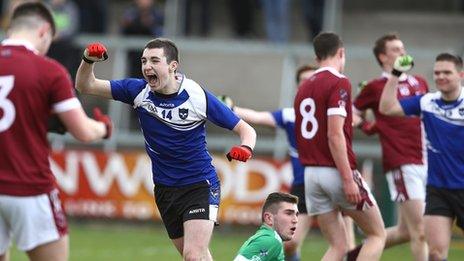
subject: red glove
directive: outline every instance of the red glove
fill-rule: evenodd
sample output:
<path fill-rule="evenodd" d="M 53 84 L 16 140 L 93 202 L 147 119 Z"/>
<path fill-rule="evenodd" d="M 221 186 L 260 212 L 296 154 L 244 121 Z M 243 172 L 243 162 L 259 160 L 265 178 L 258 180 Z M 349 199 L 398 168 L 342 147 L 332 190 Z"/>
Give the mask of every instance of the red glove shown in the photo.
<path fill-rule="evenodd" d="M 378 131 L 378 129 L 375 121 L 363 121 L 361 125 L 360 126 L 361 130 L 367 135 L 369 136 L 377 133 Z"/>
<path fill-rule="evenodd" d="M 107 115 L 103 114 L 99 108 L 95 108 L 93 109 L 94 119 L 97 121 L 104 123 L 106 128 L 106 134 L 103 138 L 103 139 L 107 139 L 111 137 L 112 131 L 112 123 L 111 118 Z"/>
<path fill-rule="evenodd" d="M 241 145 L 241 146 L 233 146 L 229 152 L 226 156 L 229 161 L 233 161 L 231 160 L 234 159 L 240 161 L 245 162 L 252 157 L 253 152 L 251 148 L 250 147 L 245 145 Z"/>
<path fill-rule="evenodd" d="M 107 51 L 106 47 L 102 44 L 97 42 L 98 43 L 92 43 L 88 45 L 84 51 L 82 58 L 85 62 L 91 64 L 95 62 L 105 61 L 108 57 Z"/>

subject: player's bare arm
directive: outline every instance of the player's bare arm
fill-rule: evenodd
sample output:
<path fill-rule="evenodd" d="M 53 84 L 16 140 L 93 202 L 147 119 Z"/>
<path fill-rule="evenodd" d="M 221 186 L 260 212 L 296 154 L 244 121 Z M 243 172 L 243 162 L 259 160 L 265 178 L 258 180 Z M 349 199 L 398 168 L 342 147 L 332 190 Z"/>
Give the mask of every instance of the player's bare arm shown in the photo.
<path fill-rule="evenodd" d="M 57 114 L 67 129 L 74 137 L 80 141 L 85 142 L 91 142 L 103 138 L 107 133 L 107 129 L 104 123 L 92 119 L 87 116 L 81 106 L 78 108 L 73 109 Z"/>
<path fill-rule="evenodd" d="M 263 125 L 275 128 L 276 127 L 276 123 L 274 118 L 271 113 L 272 112 L 264 111 L 256 111 L 251 109 L 234 106 L 234 112 L 242 119 L 247 122 L 253 124 Z"/>
<path fill-rule="evenodd" d="M 241 141 L 241 145 L 245 145 L 251 148 L 252 149 L 254 149 L 256 141 L 256 133 L 254 129 L 247 123 L 243 120 L 240 120 L 237 124 L 233 129 L 233 131 L 239 135 Z"/>
<path fill-rule="evenodd" d="M 244 108 L 240 107 L 234 105 L 232 98 L 226 95 L 220 95 L 216 97 L 222 102 L 230 109 L 234 111 L 240 118 L 249 123 L 254 124 L 263 125 L 275 128 L 276 124 L 275 120 L 271 112 L 267 111 L 256 111 L 248 108 Z"/>
<path fill-rule="evenodd" d="M 379 111 L 385 115 L 394 116 L 403 116 L 405 115 L 397 97 L 397 87 L 401 74 L 406 72 L 410 70 L 414 65 L 412 56 L 407 55 L 397 57 L 393 66 L 393 69 L 391 77 L 388 80 L 383 90 L 380 101 L 379 106 Z"/>
<path fill-rule="evenodd" d="M 382 93 L 379 105 L 379 111 L 383 114 L 391 116 L 403 116 L 405 115 L 397 97 L 397 87 L 399 80 L 397 76 L 391 76 L 386 83 Z"/>
<path fill-rule="evenodd" d="M 112 99 L 111 88 L 109 80 L 96 79 L 94 72 L 94 62 L 98 62 L 103 61 L 107 59 L 106 47 L 99 43 L 94 43 L 88 45 L 85 50 L 83 55 L 83 59 L 78 69 L 76 76 L 76 88 L 80 93 L 94 95 L 99 96 L 105 98 Z"/>
<path fill-rule="evenodd" d="M 353 179 L 351 170 L 347 155 L 346 142 L 345 137 L 343 131 L 343 127 L 345 119 L 344 117 L 337 115 L 328 116 L 328 126 L 327 124 L 328 132 L 327 134 L 329 147 L 336 166 L 342 177 L 343 185 L 345 193 L 347 200 L 351 203 L 358 203 L 361 199 L 360 193 L 358 188 Z"/>

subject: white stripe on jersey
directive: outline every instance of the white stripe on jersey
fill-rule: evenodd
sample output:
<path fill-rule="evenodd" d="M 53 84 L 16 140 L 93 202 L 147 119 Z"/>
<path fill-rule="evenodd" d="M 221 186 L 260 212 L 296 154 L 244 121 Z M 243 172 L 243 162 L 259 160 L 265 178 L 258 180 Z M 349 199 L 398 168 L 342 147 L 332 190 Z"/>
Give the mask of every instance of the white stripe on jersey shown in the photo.
<path fill-rule="evenodd" d="M 420 105 L 423 112 L 431 113 L 437 118 L 447 123 L 460 126 L 464 126 L 464 90 L 458 99 L 462 102 L 458 105 L 448 109 L 440 108 L 436 102 L 436 101 L 441 99 L 441 92 L 438 92 L 433 93 L 429 93 L 423 96 L 420 101 Z"/>
<path fill-rule="evenodd" d="M 82 106 L 79 100 L 75 97 L 73 98 L 67 99 L 54 104 L 52 107 L 53 112 L 56 113 L 60 113 L 68 111 L 74 109 L 82 107 Z"/>
<path fill-rule="evenodd" d="M 282 109 L 282 118 L 284 123 L 289 123 L 287 122 L 294 123 L 295 121 L 295 113 L 294 108 L 286 108 Z"/>
<path fill-rule="evenodd" d="M 345 117 L 347 116 L 347 113 L 345 108 L 343 107 L 339 107 L 335 108 L 330 108 L 327 110 L 327 114 L 328 116 L 333 115 L 339 115 Z"/>
<path fill-rule="evenodd" d="M 205 91 L 196 83 L 185 77 L 179 90 L 179 95 L 187 91 L 188 97 L 185 102 L 176 107 L 170 109 L 172 113 L 170 118 L 163 117 L 162 113 L 166 108 L 156 106 L 149 98 L 150 88 L 148 84 L 145 87 L 136 97 L 134 100 L 134 109 L 140 107 L 146 110 L 150 114 L 155 117 L 160 121 L 169 126 L 170 128 L 182 131 L 186 131 L 194 129 L 206 121 L 206 116 L 207 104 Z M 179 113 L 179 108 L 188 112 L 186 118 L 180 118 Z"/>

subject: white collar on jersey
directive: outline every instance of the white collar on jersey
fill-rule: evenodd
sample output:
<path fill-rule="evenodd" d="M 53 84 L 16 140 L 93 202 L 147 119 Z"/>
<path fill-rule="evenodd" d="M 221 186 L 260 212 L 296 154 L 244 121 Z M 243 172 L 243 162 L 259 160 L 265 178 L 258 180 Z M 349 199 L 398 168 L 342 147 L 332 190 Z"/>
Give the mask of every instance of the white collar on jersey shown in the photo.
<path fill-rule="evenodd" d="M 1 42 L 1 45 L 10 46 L 23 46 L 27 49 L 35 53 L 35 54 L 39 54 L 39 52 L 34 46 L 32 43 L 26 40 L 20 39 L 6 39 Z"/>
<path fill-rule="evenodd" d="M 322 67 L 318 69 L 314 72 L 314 74 L 318 73 L 322 71 L 328 71 L 335 75 L 336 76 L 340 78 L 346 78 L 346 76 L 345 76 L 339 72 L 334 68 L 333 67 L 325 66 L 327 67 Z"/>
<path fill-rule="evenodd" d="M 407 80 L 408 76 L 406 73 L 402 73 L 398 79 L 400 80 L 398 81 L 403 81 Z M 392 73 L 390 73 L 383 71 L 381 77 L 384 78 L 388 78 L 386 79 L 390 78 L 391 74 Z"/>

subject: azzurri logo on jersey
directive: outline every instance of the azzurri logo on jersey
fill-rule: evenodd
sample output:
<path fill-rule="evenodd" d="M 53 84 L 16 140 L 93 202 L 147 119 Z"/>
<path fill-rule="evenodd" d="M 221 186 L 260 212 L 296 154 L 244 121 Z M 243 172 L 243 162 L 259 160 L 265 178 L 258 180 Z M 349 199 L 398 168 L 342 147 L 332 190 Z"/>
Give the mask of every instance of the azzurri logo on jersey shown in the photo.
<path fill-rule="evenodd" d="M 188 116 L 188 108 L 179 108 L 179 115 L 180 119 L 185 120 Z"/>

